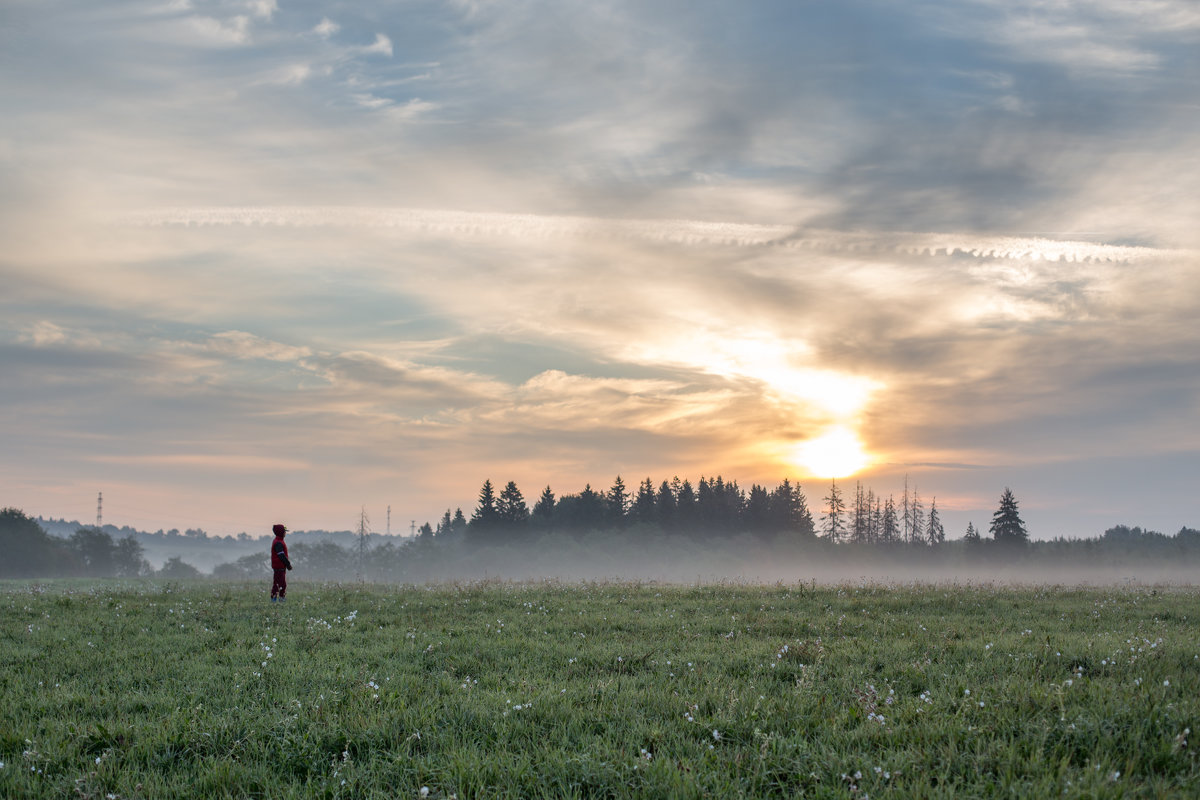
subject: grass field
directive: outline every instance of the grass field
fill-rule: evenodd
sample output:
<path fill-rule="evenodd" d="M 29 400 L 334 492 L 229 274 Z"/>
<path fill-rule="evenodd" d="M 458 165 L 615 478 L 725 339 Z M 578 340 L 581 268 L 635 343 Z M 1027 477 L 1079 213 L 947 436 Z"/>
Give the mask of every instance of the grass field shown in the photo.
<path fill-rule="evenodd" d="M 287 604 L 271 605 L 260 586 L 128 584 L 0 586 L 0 797 L 453 797 L 1200 797 L 1200 768 L 1189 737 L 1200 725 L 1200 595 L 1194 589 L 776 585 L 482 584 L 425 587 L 293 586 Z"/>

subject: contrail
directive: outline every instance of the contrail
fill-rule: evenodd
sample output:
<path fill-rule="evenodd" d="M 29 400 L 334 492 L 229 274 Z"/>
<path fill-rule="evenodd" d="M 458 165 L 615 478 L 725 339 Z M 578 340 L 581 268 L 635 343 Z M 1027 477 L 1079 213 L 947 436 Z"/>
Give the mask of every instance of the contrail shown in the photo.
<path fill-rule="evenodd" d="M 771 247 L 864 255 L 879 254 L 925 257 L 959 257 L 1032 261 L 1135 263 L 1196 254 L 1186 251 L 1023 236 L 898 232 L 847 232 L 807 229 L 795 226 L 671 219 L 647 220 L 426 209 L 325 206 L 302 207 L 280 206 L 276 207 L 217 207 L 167 208 L 139 211 L 121 217 L 121 223 L 143 226 L 221 227 L 376 228 L 429 237 L 497 237 L 527 239 L 617 239 L 692 246 Z"/>

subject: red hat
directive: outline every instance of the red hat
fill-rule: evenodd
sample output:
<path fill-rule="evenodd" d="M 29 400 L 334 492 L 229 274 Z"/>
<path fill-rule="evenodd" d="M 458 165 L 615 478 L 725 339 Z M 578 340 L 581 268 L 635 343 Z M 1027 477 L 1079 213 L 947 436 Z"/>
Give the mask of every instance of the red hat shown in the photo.
<path fill-rule="evenodd" d="M 282 535 L 289 530 L 283 524 L 275 524 L 273 527 L 273 532 L 277 535 Z"/>

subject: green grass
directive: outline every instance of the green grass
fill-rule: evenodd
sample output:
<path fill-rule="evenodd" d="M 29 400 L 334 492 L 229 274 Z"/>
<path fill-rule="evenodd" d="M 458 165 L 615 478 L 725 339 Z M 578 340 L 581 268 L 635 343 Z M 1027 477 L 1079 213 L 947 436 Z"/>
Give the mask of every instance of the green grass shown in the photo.
<path fill-rule="evenodd" d="M 1098 589 L 913 586 L 482 584 L 400 588 L 296 584 L 286 605 L 266 603 L 265 586 L 124 584 L 0 586 L 0 797 L 417 797 L 424 786 L 432 797 L 1183 797 L 1200 795 L 1200 771 L 1189 731 L 1200 731 L 1200 596 L 1192 589 Z"/>

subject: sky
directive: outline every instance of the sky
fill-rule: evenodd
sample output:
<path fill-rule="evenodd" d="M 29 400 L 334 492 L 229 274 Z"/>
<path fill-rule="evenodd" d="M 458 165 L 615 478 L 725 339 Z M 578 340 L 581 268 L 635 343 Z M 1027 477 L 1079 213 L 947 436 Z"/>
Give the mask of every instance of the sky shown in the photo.
<path fill-rule="evenodd" d="M 5 0 L 0 16 L 0 503 L 36 515 L 93 521 L 99 491 L 107 524 L 229 532 L 355 527 L 364 508 L 375 530 L 400 532 L 460 505 L 469 516 L 483 480 L 516 481 L 531 503 L 546 484 L 559 494 L 640 481 L 720 475 L 744 487 L 798 480 L 818 514 L 832 478 L 899 495 L 906 477 L 927 504 L 935 498 L 950 538 L 988 524 L 1004 487 L 1012 488 L 1033 538 L 1094 536 L 1119 523 L 1171 532 L 1200 525 L 1200 10 L 1193 0 L 631 1 L 294 2 L 281 0 Z"/>

